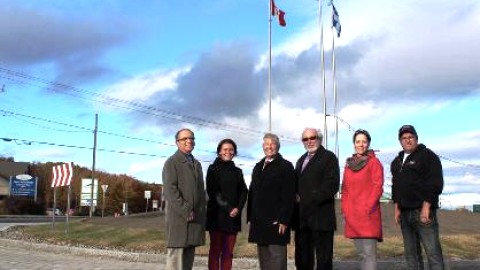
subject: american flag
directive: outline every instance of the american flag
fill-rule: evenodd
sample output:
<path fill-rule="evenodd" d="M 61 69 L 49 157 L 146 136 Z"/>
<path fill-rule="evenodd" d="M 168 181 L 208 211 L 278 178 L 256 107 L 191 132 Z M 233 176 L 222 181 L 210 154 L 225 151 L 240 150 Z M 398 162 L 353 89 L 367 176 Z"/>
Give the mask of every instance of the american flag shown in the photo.
<path fill-rule="evenodd" d="M 53 174 L 51 187 L 64 186 L 70 186 L 71 180 L 72 180 L 73 172 L 72 163 L 62 163 L 64 164 L 57 165 L 52 167 Z"/>

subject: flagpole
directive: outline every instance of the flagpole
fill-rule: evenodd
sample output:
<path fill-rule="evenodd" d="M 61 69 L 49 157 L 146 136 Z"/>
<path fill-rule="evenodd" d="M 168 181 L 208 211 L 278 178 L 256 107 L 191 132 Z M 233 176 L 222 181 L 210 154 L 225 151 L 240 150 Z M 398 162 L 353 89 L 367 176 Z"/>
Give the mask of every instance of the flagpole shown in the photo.
<path fill-rule="evenodd" d="M 328 142 L 327 121 L 327 112 L 326 91 L 326 87 L 325 66 L 324 53 L 323 32 L 323 24 L 322 7 L 323 5 L 322 0 L 318 0 L 319 4 L 319 13 L 320 35 L 320 42 L 321 66 L 321 74 L 322 78 L 321 82 L 323 90 L 323 113 L 324 117 L 323 121 L 324 127 L 323 134 L 324 132 L 324 147 L 327 148 L 328 146 Z"/>
<path fill-rule="evenodd" d="M 269 22 L 269 57 L 268 78 L 268 127 L 268 131 L 271 132 L 272 130 L 272 122 L 271 124 L 272 118 L 272 98 L 271 79 L 271 75 L 272 55 L 272 32 L 272 26 L 271 28 L 272 20 L 273 0 L 269 0 L 269 10 L 268 14 Z"/>
<path fill-rule="evenodd" d="M 337 92 L 336 75 L 336 71 L 335 50 L 335 30 L 332 26 L 332 62 L 333 82 L 333 90 L 334 100 L 335 130 L 335 153 L 338 159 L 339 155 L 339 151 L 338 134 L 338 127 L 337 106 L 338 101 L 337 96 Z"/>
<path fill-rule="evenodd" d="M 336 11 L 332 0 L 332 29 L 331 27 L 332 33 L 332 68 L 333 90 L 334 105 L 335 125 L 335 147 L 334 151 L 338 159 L 339 155 L 339 151 L 338 132 L 338 121 L 339 121 L 337 113 L 338 98 L 338 94 L 336 80 L 336 70 L 335 47 L 335 38 L 336 34 L 338 36 L 341 30 L 337 30 L 335 25 L 334 24 L 334 18 L 337 23 L 339 23 L 338 18 L 338 13 L 336 14 L 335 15 Z M 334 17 L 336 16 L 337 18 Z"/>

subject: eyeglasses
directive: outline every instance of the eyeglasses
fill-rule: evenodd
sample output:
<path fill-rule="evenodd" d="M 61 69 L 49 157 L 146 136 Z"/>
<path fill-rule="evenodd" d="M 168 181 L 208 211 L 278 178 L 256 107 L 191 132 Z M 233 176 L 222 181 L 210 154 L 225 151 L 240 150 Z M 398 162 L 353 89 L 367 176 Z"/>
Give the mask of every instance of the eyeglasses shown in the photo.
<path fill-rule="evenodd" d="M 306 142 L 310 140 L 313 141 L 317 139 L 319 137 L 315 136 L 310 136 L 312 137 L 308 137 L 302 138 L 303 143 L 304 142 Z"/>
<path fill-rule="evenodd" d="M 180 141 L 184 142 L 188 140 L 194 141 L 195 139 L 195 137 L 187 137 L 183 138 L 177 139 L 177 142 Z"/>

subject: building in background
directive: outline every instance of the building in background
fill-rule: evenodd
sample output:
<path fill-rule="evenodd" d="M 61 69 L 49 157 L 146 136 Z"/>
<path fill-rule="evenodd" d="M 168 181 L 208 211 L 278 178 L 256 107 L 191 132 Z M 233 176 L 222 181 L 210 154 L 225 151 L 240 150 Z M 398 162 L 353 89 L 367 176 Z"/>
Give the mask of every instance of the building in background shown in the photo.
<path fill-rule="evenodd" d="M 9 195 L 10 181 L 10 177 L 19 175 L 24 174 L 29 174 L 29 169 L 30 163 L 26 162 L 3 161 L 0 161 L 0 201 L 3 201 Z"/>

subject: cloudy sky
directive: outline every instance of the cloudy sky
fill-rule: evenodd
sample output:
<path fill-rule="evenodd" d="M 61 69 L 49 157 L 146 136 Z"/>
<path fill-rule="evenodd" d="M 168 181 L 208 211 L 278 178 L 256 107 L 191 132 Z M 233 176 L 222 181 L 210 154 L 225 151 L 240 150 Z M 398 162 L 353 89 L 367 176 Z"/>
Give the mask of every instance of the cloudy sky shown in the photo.
<path fill-rule="evenodd" d="M 98 113 L 96 169 L 114 173 L 131 175 L 143 181 L 161 183 L 161 172 L 164 160 L 175 151 L 173 133 L 184 126 L 193 129 L 197 138 L 195 153 L 205 169 L 214 158 L 216 145 L 222 138 L 231 137 L 239 144 L 239 155 L 235 160 L 244 171 L 248 182 L 251 169 L 262 156 L 261 137 L 268 129 L 268 66 L 269 1 L 248 0 L 164 1 L 120 1 L 2 0 L 0 7 L 0 86 L 1 138 L 10 139 L 0 141 L 0 155 L 14 157 L 16 161 L 69 161 L 92 168 L 95 118 Z M 419 134 L 419 140 L 441 156 L 445 175 L 445 204 L 468 205 L 480 201 L 480 125 L 479 117 L 480 93 L 480 3 L 475 0 L 432 0 L 418 1 L 368 0 L 364 1 L 339 0 L 335 3 L 342 26 L 341 37 L 334 40 L 331 25 L 331 8 L 324 0 L 323 7 L 327 114 L 334 115 L 333 97 L 332 48 L 334 44 L 338 96 L 337 117 L 328 116 L 327 149 L 335 149 L 335 120 L 338 119 L 338 139 L 340 166 L 353 151 L 351 140 L 352 129 L 368 129 L 372 136 L 372 148 L 376 149 L 386 171 L 386 192 L 390 187 L 389 164 L 400 148 L 397 138 L 398 128 L 404 124 L 414 124 Z M 305 127 L 323 128 L 323 94 L 321 68 L 319 9 L 318 2 L 313 0 L 277 0 L 276 5 L 286 12 L 287 27 L 280 27 L 273 17 L 272 24 L 272 131 L 281 137 L 283 155 L 293 163 L 304 152 L 299 137 Z"/>

